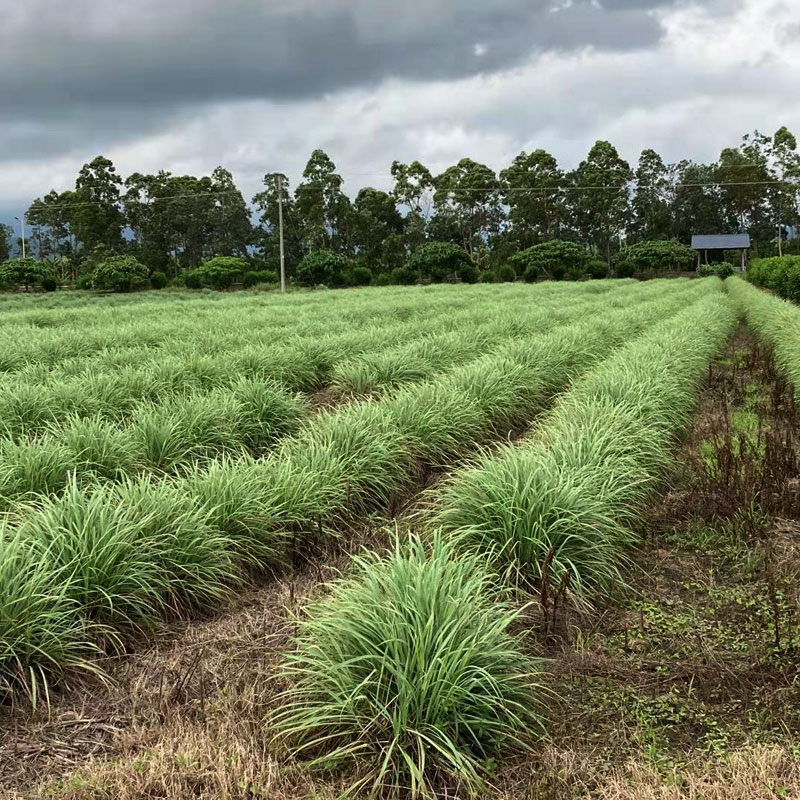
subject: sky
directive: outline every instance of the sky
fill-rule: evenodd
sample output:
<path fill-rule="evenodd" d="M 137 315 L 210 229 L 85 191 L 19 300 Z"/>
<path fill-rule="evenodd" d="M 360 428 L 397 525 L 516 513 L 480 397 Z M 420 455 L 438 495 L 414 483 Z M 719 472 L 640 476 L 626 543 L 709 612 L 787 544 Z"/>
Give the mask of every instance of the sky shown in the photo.
<path fill-rule="evenodd" d="M 390 162 L 420 160 L 436 173 L 466 156 L 501 170 L 521 150 L 548 148 L 565 168 L 575 167 L 596 139 L 609 139 L 632 164 L 644 147 L 653 147 L 670 162 L 685 158 L 709 161 L 754 128 L 770 134 L 783 124 L 800 135 L 800 0 L 195 0 L 27 0 L 23 3 L 4 2 L 0 30 L 0 221 L 10 221 L 47 190 L 71 188 L 80 165 L 101 153 L 111 158 L 122 175 L 164 169 L 177 174 L 208 174 L 218 164 L 230 169 L 248 200 L 258 189 L 265 172 L 286 172 L 295 183 L 313 148 L 323 148 L 333 159 L 351 195 L 366 184 L 388 189 Z"/>

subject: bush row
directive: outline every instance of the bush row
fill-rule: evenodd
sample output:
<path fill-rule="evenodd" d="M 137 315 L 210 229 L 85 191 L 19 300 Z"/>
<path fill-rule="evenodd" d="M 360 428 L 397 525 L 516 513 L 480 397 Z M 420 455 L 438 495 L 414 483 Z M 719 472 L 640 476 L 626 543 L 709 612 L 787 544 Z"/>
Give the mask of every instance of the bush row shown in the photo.
<path fill-rule="evenodd" d="M 800 303 L 800 255 L 789 255 L 767 258 L 755 259 L 750 262 L 747 271 L 747 279 L 756 286 L 763 287 L 775 292 L 779 297 Z"/>

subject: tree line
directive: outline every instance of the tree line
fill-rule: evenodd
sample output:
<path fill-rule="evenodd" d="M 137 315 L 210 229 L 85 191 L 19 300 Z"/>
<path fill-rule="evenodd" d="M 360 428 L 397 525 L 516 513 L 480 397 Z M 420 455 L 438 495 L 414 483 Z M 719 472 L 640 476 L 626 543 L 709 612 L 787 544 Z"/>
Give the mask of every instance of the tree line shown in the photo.
<path fill-rule="evenodd" d="M 392 190 L 364 187 L 351 199 L 332 159 L 320 149 L 313 152 L 295 188 L 283 173 L 267 173 L 262 188 L 248 204 L 228 170 L 218 166 L 210 176 L 135 173 L 123 180 L 110 160 L 102 155 L 81 167 L 72 190 L 47 192 L 27 209 L 28 250 L 34 257 L 61 265 L 62 277 L 77 277 L 83 265 L 101 254 L 131 255 L 153 271 L 176 277 L 218 256 L 247 258 L 255 270 L 278 268 L 278 204 L 283 202 L 287 273 L 292 276 L 305 255 L 322 250 L 338 254 L 379 274 L 402 268 L 411 254 L 426 242 L 456 243 L 483 269 L 498 269 L 519 252 L 544 241 L 559 240 L 578 244 L 609 265 L 631 244 L 659 239 L 688 243 L 692 233 L 750 232 L 756 255 L 797 251 L 800 226 L 800 157 L 795 136 L 783 126 L 772 137 L 756 132 L 744 136 L 738 146 L 723 149 L 716 163 L 706 164 L 685 160 L 670 165 L 653 149 L 644 149 L 635 167 L 629 164 L 609 141 L 597 141 L 575 169 L 564 170 L 553 155 L 541 149 L 521 153 L 501 172 L 466 157 L 437 175 L 420 162 L 391 164 Z M 13 231 L 0 229 L 0 261 L 9 257 Z"/>

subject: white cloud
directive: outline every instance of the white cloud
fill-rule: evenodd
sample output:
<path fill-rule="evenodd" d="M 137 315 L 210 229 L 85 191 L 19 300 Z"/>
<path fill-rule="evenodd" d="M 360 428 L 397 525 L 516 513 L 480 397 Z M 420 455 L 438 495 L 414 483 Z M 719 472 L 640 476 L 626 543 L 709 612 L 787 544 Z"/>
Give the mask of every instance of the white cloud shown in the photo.
<path fill-rule="evenodd" d="M 574 166 L 598 137 L 613 141 L 628 160 L 635 161 L 641 148 L 652 147 L 669 159 L 711 160 L 754 127 L 770 133 L 784 123 L 800 134 L 800 107 L 793 103 L 800 77 L 800 42 L 785 35 L 793 3 L 746 0 L 739 10 L 725 16 L 687 7 L 656 12 L 667 33 L 657 46 L 625 52 L 583 50 L 569 54 L 548 52 L 507 71 L 452 80 L 420 82 L 392 79 L 368 89 L 342 91 L 316 99 L 287 103 L 252 100 L 201 106 L 140 139 L 109 141 L 104 149 L 123 173 L 164 169 L 179 173 L 207 174 L 218 163 L 230 168 L 248 198 L 258 189 L 263 172 L 281 170 L 296 181 L 312 149 L 322 147 L 334 159 L 351 193 L 364 185 L 388 186 L 390 161 L 420 159 L 436 172 L 466 155 L 500 170 L 519 150 L 545 147 L 566 167 Z M 52 158 L 27 161 L 7 160 L 0 165 L 0 208 L 18 208 L 51 187 L 67 188 L 82 162 L 97 154 L 75 147 Z"/>

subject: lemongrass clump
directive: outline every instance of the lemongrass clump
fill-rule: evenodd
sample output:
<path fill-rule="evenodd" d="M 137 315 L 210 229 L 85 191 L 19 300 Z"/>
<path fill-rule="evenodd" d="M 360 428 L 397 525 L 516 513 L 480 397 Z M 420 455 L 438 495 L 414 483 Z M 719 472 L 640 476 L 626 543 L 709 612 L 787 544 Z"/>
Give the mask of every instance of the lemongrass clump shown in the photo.
<path fill-rule="evenodd" d="M 299 756 L 308 757 L 313 765 L 355 764 L 358 786 L 416 796 L 433 794 L 442 782 L 471 791 L 482 787 L 487 760 L 498 753 L 528 744 L 543 733 L 543 690 L 540 665 L 524 655 L 519 637 L 509 631 L 519 614 L 496 587 L 481 558 L 458 552 L 458 546 L 436 535 L 428 549 L 414 536 L 386 556 L 366 553 L 354 559 L 352 573 L 329 587 L 329 596 L 303 609 L 293 647 L 287 654 L 282 676 L 291 683 L 276 719 L 278 729 Z"/>

